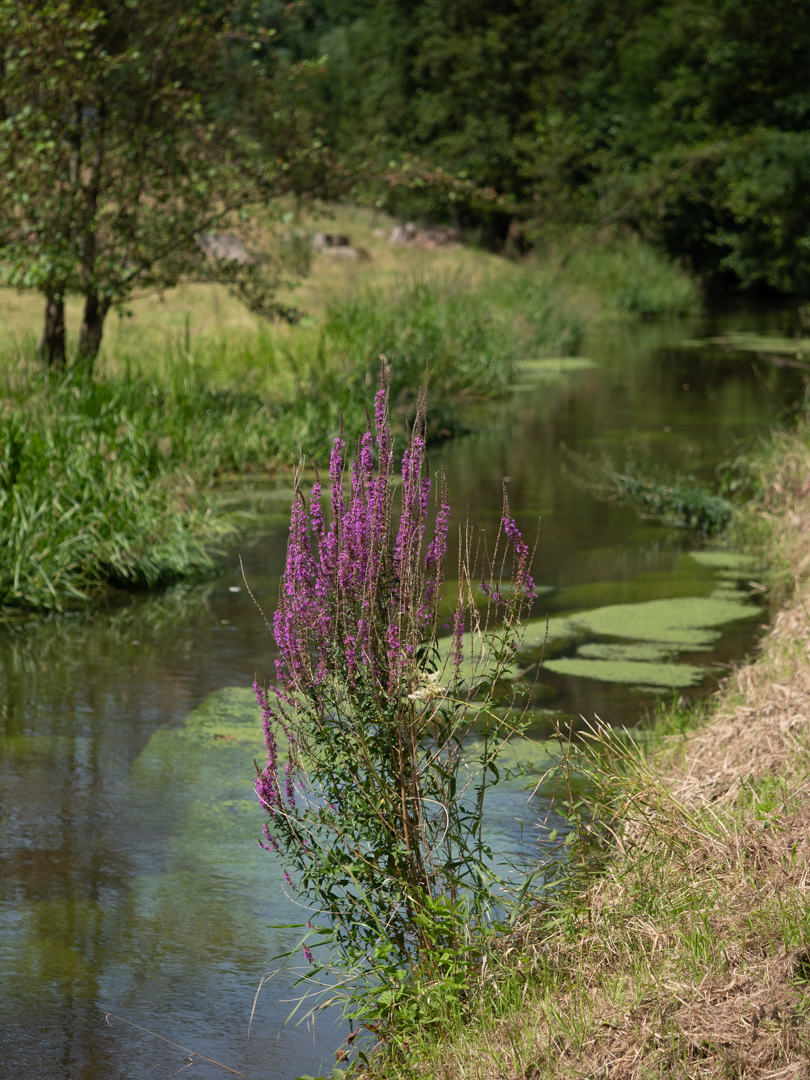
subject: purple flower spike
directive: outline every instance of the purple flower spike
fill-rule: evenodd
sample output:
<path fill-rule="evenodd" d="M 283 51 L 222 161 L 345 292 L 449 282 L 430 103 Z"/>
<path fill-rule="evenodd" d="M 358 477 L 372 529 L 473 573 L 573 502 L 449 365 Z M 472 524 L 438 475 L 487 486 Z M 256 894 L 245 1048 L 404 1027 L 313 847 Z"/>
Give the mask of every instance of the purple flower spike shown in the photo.
<path fill-rule="evenodd" d="M 513 545 L 515 556 L 515 567 L 513 573 L 513 585 L 516 592 L 522 592 L 524 599 L 532 603 L 537 597 L 535 583 L 529 571 L 530 552 L 514 520 L 506 515 L 503 519 L 504 531 Z"/>
<path fill-rule="evenodd" d="M 332 948 L 353 966 L 358 946 L 377 948 L 380 926 L 405 967 L 422 957 L 423 943 L 414 924 L 415 897 L 445 896 L 470 886 L 471 903 L 491 899 L 480 873 L 483 794 L 498 777 L 489 766 L 515 728 L 491 709 L 499 733 L 473 749 L 479 765 L 471 770 L 467 749 L 483 704 L 501 696 L 500 674 L 518 650 L 520 615 L 536 592 L 530 572 L 531 555 L 504 500 L 503 526 L 493 549 L 480 539 L 469 522 L 459 530 L 458 596 L 454 611 L 444 619 L 443 598 L 450 518 L 446 479 L 427 475 L 425 392 L 419 392 L 413 424 L 401 461 L 401 476 L 395 476 L 385 373 L 370 422 L 348 458 L 342 429 L 331 450 L 327 494 L 316 475 L 307 499 L 296 474 L 285 563 L 272 627 L 277 647 L 274 686 L 254 685 L 266 743 L 266 762 L 257 764 L 256 793 L 265 812 L 260 846 L 279 855 L 286 888 L 334 932 Z M 485 679 L 461 679 L 466 645 L 477 658 L 481 641 L 492 656 Z M 481 562 L 487 575 L 480 588 L 492 601 L 483 612 L 472 594 Z M 327 961 L 301 941 L 303 958 L 320 972 Z M 465 793 L 471 785 L 478 786 L 474 813 Z M 499 590 L 511 563 L 510 590 Z M 325 941 L 307 934 L 320 948 Z M 436 641 L 442 629 L 451 637 Z"/>

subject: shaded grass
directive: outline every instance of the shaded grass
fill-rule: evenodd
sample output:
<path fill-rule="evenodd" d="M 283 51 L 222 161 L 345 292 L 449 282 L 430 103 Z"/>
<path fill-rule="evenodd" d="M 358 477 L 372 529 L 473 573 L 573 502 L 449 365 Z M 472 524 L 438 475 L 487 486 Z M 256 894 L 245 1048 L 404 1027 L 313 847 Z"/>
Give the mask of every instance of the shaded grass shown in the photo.
<path fill-rule="evenodd" d="M 590 290 L 602 297 L 605 308 L 618 314 L 647 317 L 676 316 L 696 311 L 702 306 L 697 283 L 665 258 L 652 246 L 632 238 L 620 236 L 575 252 L 566 262 L 564 276 L 573 286 Z"/>

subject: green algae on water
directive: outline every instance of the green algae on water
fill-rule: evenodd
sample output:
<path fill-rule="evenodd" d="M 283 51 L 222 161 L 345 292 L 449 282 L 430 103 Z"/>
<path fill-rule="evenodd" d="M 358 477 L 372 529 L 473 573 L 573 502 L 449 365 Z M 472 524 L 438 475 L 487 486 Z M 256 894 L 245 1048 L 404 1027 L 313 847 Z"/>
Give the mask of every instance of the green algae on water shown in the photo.
<path fill-rule="evenodd" d="M 679 651 L 711 651 L 725 625 L 756 617 L 761 612 L 735 584 L 754 565 L 751 556 L 725 551 L 698 551 L 684 556 L 685 581 L 676 583 L 676 587 L 710 591 L 710 595 L 672 595 L 636 602 L 612 603 L 547 619 L 533 619 L 525 624 L 520 652 L 527 656 L 544 649 L 543 668 L 558 674 L 640 686 L 647 690 L 693 686 L 703 679 L 705 672 L 700 667 L 672 662 Z M 615 597 L 623 583 L 599 583 L 560 590 L 557 599 L 573 601 L 598 596 Z M 468 682 L 473 678 L 473 658 L 477 663 L 479 677 L 486 675 L 481 662 L 491 646 L 468 634 L 464 638 L 465 662 L 461 673 Z M 445 661 L 450 657 L 451 639 L 444 639 L 439 644 L 440 657 Z M 506 679 L 518 677 L 517 664 L 502 673 Z M 560 655 L 578 644 L 576 657 Z"/>
<path fill-rule="evenodd" d="M 753 556 L 741 553 L 726 551 L 696 551 L 688 553 L 688 558 L 713 571 L 737 571 L 742 574 L 754 568 L 756 561 Z"/>
<path fill-rule="evenodd" d="M 667 643 L 685 649 L 698 650 L 709 649 L 720 636 L 716 628 L 735 621 L 757 617 L 760 609 L 754 605 L 737 600 L 710 597 L 682 597 L 631 604 L 613 605 L 548 620 L 548 638 L 574 639 L 592 634 L 600 636 Z M 546 620 L 532 620 L 527 623 L 523 648 L 539 648 L 546 635 Z"/>
<path fill-rule="evenodd" d="M 683 339 L 678 343 L 680 347 L 691 348 L 705 348 L 713 346 L 740 352 L 789 355 L 799 360 L 810 360 L 810 339 L 773 336 L 747 331 L 732 331 L 724 335 L 698 339 Z"/>
<path fill-rule="evenodd" d="M 512 393 L 518 393 L 536 390 L 539 385 L 551 383 L 559 383 L 580 372 L 589 370 L 599 366 L 598 362 L 584 357 L 573 357 L 569 356 L 523 360 L 517 367 L 517 379 L 510 388 Z"/>
<path fill-rule="evenodd" d="M 696 685 L 703 679 L 704 669 L 692 665 L 668 663 L 653 663 L 640 661 L 583 659 L 577 657 L 546 661 L 543 666 L 549 670 L 558 674 L 618 683 L 642 684 L 646 686 L 681 688 Z"/>
<path fill-rule="evenodd" d="M 653 663 L 669 660 L 676 651 L 673 647 L 651 643 L 609 644 L 605 643 L 589 643 L 579 646 L 578 656 L 590 659 L 609 661 L 641 661 Z"/>
<path fill-rule="evenodd" d="M 585 357 L 553 357 L 522 360 L 518 367 L 519 375 L 530 375 L 537 378 L 554 379 L 580 371 L 592 369 L 599 366 L 598 362 Z"/>

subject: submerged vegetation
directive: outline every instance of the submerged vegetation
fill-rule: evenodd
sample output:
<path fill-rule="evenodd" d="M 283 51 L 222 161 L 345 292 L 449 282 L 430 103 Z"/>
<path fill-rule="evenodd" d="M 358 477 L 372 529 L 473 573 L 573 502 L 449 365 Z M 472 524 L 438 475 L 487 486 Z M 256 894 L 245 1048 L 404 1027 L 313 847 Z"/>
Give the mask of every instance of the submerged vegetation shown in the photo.
<path fill-rule="evenodd" d="M 693 529 L 703 536 L 722 534 L 730 525 L 733 507 L 729 499 L 692 475 L 679 474 L 671 478 L 662 478 L 649 468 L 641 468 L 630 455 L 621 469 L 606 454 L 598 464 L 585 455 L 567 449 L 566 454 L 573 479 L 597 499 L 636 507 L 644 515 L 660 519 L 666 524 L 676 527 Z"/>

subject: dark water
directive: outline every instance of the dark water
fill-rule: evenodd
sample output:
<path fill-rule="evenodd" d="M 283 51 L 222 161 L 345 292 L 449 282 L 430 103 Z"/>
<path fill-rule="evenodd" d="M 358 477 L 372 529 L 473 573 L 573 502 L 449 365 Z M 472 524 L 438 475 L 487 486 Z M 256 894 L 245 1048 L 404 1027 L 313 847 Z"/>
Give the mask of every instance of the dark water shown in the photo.
<path fill-rule="evenodd" d="M 273 956 L 296 943 L 296 932 L 271 927 L 306 919 L 280 888 L 280 868 L 255 844 L 262 820 L 249 792 L 254 758 L 262 756 L 256 714 L 246 687 L 270 671 L 271 637 L 242 586 L 235 551 L 224 575 L 211 585 L 127 601 L 91 620 L 77 618 L 0 629 L 0 1079 L 143 1080 L 177 1074 L 203 1078 L 233 1074 L 178 1047 L 185 1047 L 256 1080 L 281 1080 L 332 1069 L 331 1023 L 279 1030 L 294 997 L 289 976 L 280 976 L 261 992 L 248 1041 L 248 1024 L 255 991 Z M 459 519 L 468 503 L 476 526 L 496 528 L 505 479 L 514 515 L 529 533 L 542 516 L 536 578 L 554 590 L 544 596 L 537 614 L 587 609 L 606 604 L 706 592 L 712 583 L 684 558 L 695 537 L 639 519 L 632 510 L 595 502 L 561 471 L 561 442 L 578 452 L 610 447 L 620 458 L 627 438 L 643 437 L 650 459 L 679 467 L 689 462 L 707 477 L 733 446 L 762 432 L 805 393 L 802 372 L 763 366 L 744 353 L 678 347 L 679 340 L 736 328 L 792 334 L 795 328 L 791 311 L 766 316 L 742 314 L 685 325 L 641 325 L 601 331 L 583 344 L 582 353 L 600 366 L 519 390 L 509 400 L 471 412 L 475 433 L 434 454 L 432 465 L 443 464 Z M 652 698 L 629 687 L 549 675 L 542 680 L 549 709 L 635 724 Z M 289 495 L 281 490 L 256 498 L 262 525 L 239 549 L 258 598 L 271 609 L 283 558 Z M 762 617 L 724 632 L 709 660 L 724 663 L 743 657 L 756 640 Z M 524 818 L 537 811 L 511 795 L 493 808 L 492 827 L 507 845 Z M 715 685 L 709 676 L 693 693 L 708 693 Z"/>

